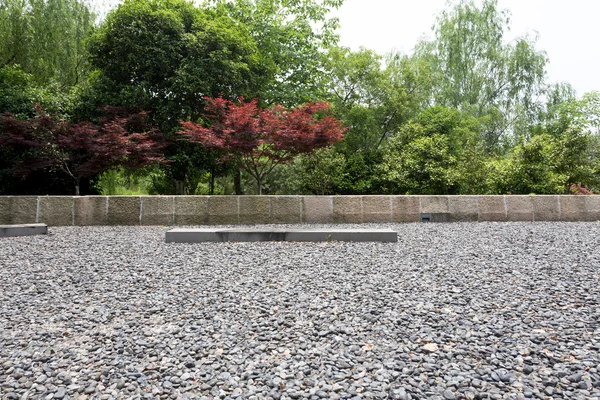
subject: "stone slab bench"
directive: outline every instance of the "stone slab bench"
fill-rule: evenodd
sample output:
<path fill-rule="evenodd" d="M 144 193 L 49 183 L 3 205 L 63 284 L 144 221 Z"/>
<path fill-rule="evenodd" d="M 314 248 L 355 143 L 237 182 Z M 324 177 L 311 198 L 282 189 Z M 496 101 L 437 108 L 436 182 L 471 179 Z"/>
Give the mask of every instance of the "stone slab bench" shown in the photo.
<path fill-rule="evenodd" d="M 177 228 L 166 231 L 166 242 L 179 243 L 224 242 L 253 242 L 276 241 L 317 242 L 336 241 L 373 242 L 397 242 L 397 232 L 390 229 L 302 229 L 283 230 L 263 229 L 191 229 Z"/>
<path fill-rule="evenodd" d="M 21 224 L 19 225 L 0 225 L 0 238 L 4 237 L 27 236 L 36 235 L 47 234 L 48 229 L 46 224 Z"/>

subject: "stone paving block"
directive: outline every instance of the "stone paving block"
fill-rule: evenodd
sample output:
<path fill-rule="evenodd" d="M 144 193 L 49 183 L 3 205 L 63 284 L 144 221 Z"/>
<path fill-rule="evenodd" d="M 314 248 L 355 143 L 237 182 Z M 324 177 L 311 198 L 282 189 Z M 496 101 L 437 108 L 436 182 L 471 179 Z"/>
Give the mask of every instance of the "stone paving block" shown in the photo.
<path fill-rule="evenodd" d="M 586 217 L 585 196 L 573 195 L 566 195 L 564 196 L 559 196 L 560 208 L 560 220 L 565 221 L 585 221 L 587 216 Z"/>
<path fill-rule="evenodd" d="M 141 206 L 141 198 L 138 196 L 110 196 L 109 201 L 107 217 L 109 225 L 140 225 L 141 219 L 140 220 Z"/>
<path fill-rule="evenodd" d="M 214 225 L 223 224 L 240 224 L 238 216 L 238 196 L 210 196 L 208 199 L 208 224 Z"/>
<path fill-rule="evenodd" d="M 166 242 L 185 243 L 224 242 L 249 242 L 282 241 L 322 242 L 333 241 L 376 242 L 397 242 L 397 232 L 389 229 L 309 229 L 305 230 L 299 229 L 284 230 L 256 229 L 189 229 L 177 228 L 166 231 Z"/>
<path fill-rule="evenodd" d="M 505 196 L 507 215 L 507 221 L 533 221 L 533 207 L 531 199 L 534 196 L 524 195 L 509 195 Z"/>
<path fill-rule="evenodd" d="M 420 212 L 430 214 L 445 214 L 450 213 L 449 204 L 449 196 L 420 196 L 421 204 Z"/>
<path fill-rule="evenodd" d="M 37 223 L 36 219 L 38 203 L 38 198 L 33 196 L 4 196 L 0 198 L 0 224 L 26 224 Z"/>
<path fill-rule="evenodd" d="M 363 221 L 361 196 L 333 196 L 333 222 L 338 223 L 362 223 Z"/>
<path fill-rule="evenodd" d="M 449 202 L 449 222 L 476 221 L 478 220 L 478 196 L 449 196 L 448 200 Z"/>
<path fill-rule="evenodd" d="M 362 204 L 363 212 L 362 223 L 388 223 L 392 222 L 392 203 L 391 196 L 362 196 Z"/>
<path fill-rule="evenodd" d="M 392 196 L 392 222 L 398 223 L 413 222 L 420 222 L 420 198 L 417 196 Z"/>
<path fill-rule="evenodd" d="M 584 195 L 585 201 L 585 216 L 584 220 L 589 221 L 600 221 L 600 195 Z"/>
<path fill-rule="evenodd" d="M 150 226 L 148 225 L 161 226 L 169 226 L 174 224 L 174 196 L 142 196 L 141 199 L 142 204 L 141 207 L 141 225 Z"/>
<path fill-rule="evenodd" d="M 533 221 L 557 221 L 561 219 L 559 196 L 545 195 L 535 195 L 531 197 L 531 202 L 533 209 Z"/>
<path fill-rule="evenodd" d="M 478 213 L 479 211 L 478 220 L 479 222 L 490 221 L 506 221 L 507 219 L 504 196 L 478 196 Z"/>
<path fill-rule="evenodd" d="M 174 206 L 175 210 L 174 221 L 174 225 L 203 225 L 208 223 L 208 207 L 209 197 L 205 196 L 174 196 Z"/>
<path fill-rule="evenodd" d="M 77 196 L 73 198 L 74 204 L 74 226 L 85 226 L 108 225 L 108 196 Z"/>
<path fill-rule="evenodd" d="M 329 223 L 333 222 L 333 196 L 303 196 L 302 201 L 302 221 L 305 223 Z"/>
<path fill-rule="evenodd" d="M 73 226 L 74 206 L 73 197 L 69 196 L 39 196 L 39 207 L 38 222 L 46 224 L 50 226 Z"/>
<path fill-rule="evenodd" d="M 247 195 L 249 196 L 239 196 L 239 224 L 260 224 L 269 223 L 270 215 L 270 201 L 269 196 Z"/>
<path fill-rule="evenodd" d="M 0 225 L 0 238 L 8 237 L 25 236 L 39 235 L 43 234 L 47 234 L 48 229 L 46 224 L 19 224 L 15 225 Z"/>
<path fill-rule="evenodd" d="M 270 216 L 266 223 L 273 223 L 277 224 L 282 223 L 302 223 L 302 201 L 300 196 L 270 196 Z"/>

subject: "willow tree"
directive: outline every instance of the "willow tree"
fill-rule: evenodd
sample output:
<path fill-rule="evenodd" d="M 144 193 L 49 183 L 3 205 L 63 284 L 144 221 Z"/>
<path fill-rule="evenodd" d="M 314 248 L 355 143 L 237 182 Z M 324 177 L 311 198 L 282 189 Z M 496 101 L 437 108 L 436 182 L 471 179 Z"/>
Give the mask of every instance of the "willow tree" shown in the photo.
<path fill-rule="evenodd" d="M 434 39 L 423 40 L 416 46 L 414 58 L 427 63 L 431 72 L 432 90 L 431 96 L 435 104 L 468 112 L 477 117 L 487 116 L 488 120 L 484 138 L 490 148 L 497 147 L 507 132 L 520 136 L 530 127 L 538 114 L 541 104 L 537 101 L 544 90 L 545 68 L 547 61 L 546 54 L 536 49 L 536 38 L 525 35 L 507 42 L 506 35 L 510 26 L 510 16 L 508 11 L 498 9 L 497 0 L 484 0 L 479 8 L 473 1 L 462 0 L 452 8 L 441 13 L 434 27 Z"/>
<path fill-rule="evenodd" d="M 62 90 L 75 85 L 87 74 L 87 53 L 85 42 L 93 29 L 95 16 L 83 0 L 0 0 L 0 67 L 19 65 L 22 70 L 32 76 L 35 82 L 42 84 L 57 83 Z"/>

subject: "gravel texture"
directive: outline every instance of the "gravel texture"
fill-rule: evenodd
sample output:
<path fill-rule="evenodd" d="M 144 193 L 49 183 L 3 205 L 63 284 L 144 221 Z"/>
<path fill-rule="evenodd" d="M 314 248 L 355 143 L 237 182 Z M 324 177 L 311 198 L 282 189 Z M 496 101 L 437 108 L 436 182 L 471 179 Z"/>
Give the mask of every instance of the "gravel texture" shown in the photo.
<path fill-rule="evenodd" d="M 165 244 L 166 227 L 85 227 L 51 228 L 48 236 L 0 239 L 0 391 L 2 399 L 231 398 L 268 399 L 328 398 L 455 399 L 600 399 L 600 223 L 463 223 L 445 224 L 368 225 L 372 227 L 391 227 L 399 232 L 399 243 L 251 243 Z"/>

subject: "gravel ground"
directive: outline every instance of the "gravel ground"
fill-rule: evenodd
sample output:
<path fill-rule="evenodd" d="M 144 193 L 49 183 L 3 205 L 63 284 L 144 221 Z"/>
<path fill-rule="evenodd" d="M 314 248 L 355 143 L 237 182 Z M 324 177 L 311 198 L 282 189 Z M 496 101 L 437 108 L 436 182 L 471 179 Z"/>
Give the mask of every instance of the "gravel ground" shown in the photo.
<path fill-rule="evenodd" d="M 51 228 L 48 236 L 0 239 L 0 397 L 8 399 L 224 398 L 275 399 L 319 398 L 432 399 L 600 399 L 600 223 L 469 223 L 382 225 L 399 231 L 399 243 L 270 243 L 164 244 L 165 227 L 87 227 Z"/>

